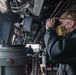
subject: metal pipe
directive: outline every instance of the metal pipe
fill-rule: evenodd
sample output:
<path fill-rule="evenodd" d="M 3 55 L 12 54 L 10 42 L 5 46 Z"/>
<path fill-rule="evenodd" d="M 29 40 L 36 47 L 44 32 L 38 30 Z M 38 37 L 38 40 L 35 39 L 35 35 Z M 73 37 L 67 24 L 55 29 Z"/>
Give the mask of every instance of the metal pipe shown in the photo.
<path fill-rule="evenodd" d="M 55 17 L 61 10 L 69 0 L 67 0 L 60 9 L 54 16 Z"/>
<path fill-rule="evenodd" d="M 59 4 L 57 6 L 50 17 L 51 18 L 54 14 L 62 2 L 61 0 L 60 0 Z"/>
<path fill-rule="evenodd" d="M 70 4 L 72 0 L 70 0 L 69 3 L 68 3 L 63 11 L 65 11 Z"/>

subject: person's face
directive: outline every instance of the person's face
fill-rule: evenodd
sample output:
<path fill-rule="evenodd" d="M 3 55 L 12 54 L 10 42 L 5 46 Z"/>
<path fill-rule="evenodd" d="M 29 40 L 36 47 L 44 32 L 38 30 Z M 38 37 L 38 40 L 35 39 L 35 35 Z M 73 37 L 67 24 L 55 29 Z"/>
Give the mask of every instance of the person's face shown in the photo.
<path fill-rule="evenodd" d="M 70 29 L 69 24 L 70 20 L 66 19 L 62 19 L 58 20 L 62 23 L 56 28 L 56 33 L 57 31 L 58 36 L 66 36 L 66 34 L 70 32 L 69 27 Z"/>
<path fill-rule="evenodd" d="M 63 25 L 66 29 L 70 28 L 70 24 L 69 26 L 70 22 L 70 20 L 68 19 L 60 19 L 59 22 L 60 20 L 62 27 Z"/>

